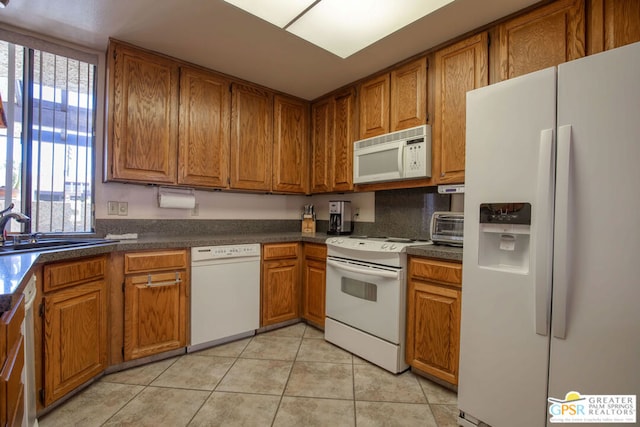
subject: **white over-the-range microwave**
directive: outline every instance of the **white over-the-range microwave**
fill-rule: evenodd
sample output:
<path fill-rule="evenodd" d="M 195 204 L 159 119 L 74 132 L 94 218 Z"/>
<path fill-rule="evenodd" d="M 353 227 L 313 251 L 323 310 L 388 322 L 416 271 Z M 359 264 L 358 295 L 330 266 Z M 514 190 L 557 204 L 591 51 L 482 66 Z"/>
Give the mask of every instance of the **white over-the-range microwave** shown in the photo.
<path fill-rule="evenodd" d="M 355 184 L 369 183 L 422 178 L 427 178 L 431 176 L 431 125 L 422 125 L 411 128 L 354 142 L 354 156 L 353 171 Z"/>

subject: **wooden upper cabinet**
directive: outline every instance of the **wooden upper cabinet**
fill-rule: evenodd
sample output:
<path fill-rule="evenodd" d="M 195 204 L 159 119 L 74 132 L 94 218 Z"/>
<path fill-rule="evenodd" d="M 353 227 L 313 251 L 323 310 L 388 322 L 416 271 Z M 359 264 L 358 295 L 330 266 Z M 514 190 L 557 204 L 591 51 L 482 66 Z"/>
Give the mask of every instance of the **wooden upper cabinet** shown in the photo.
<path fill-rule="evenodd" d="M 388 133 L 390 128 L 389 122 L 390 100 L 390 74 L 385 74 L 369 80 L 360 84 L 359 92 L 360 106 L 360 131 L 359 138 L 363 139 L 383 134 Z"/>
<path fill-rule="evenodd" d="M 231 151 L 230 155 L 231 168 L 231 178 L 230 187 L 234 189 L 258 190 L 271 191 L 273 135 L 273 93 L 254 87 L 237 84 L 232 84 L 232 93 Z"/>
<path fill-rule="evenodd" d="M 228 186 L 229 170 L 230 116 L 231 103 L 230 98 L 230 82 L 214 74 L 187 67 L 180 67 L 180 76 L 179 142 L 178 149 L 178 184 L 195 186 L 224 188 Z"/>
<path fill-rule="evenodd" d="M 332 167 L 332 151 L 334 140 L 333 136 L 334 124 L 335 101 L 333 97 L 329 97 L 314 103 L 311 107 L 311 120 L 312 124 L 311 139 L 310 186 L 310 193 L 322 193 L 331 191 Z"/>
<path fill-rule="evenodd" d="M 420 125 L 426 123 L 427 88 L 426 90 L 427 68 L 426 58 L 424 57 L 399 67 L 388 73 L 370 79 L 360 84 L 359 92 L 360 108 L 360 128 L 359 139 L 367 138 Z"/>
<path fill-rule="evenodd" d="M 588 41 L 588 54 L 593 54 L 619 47 L 628 44 L 640 41 L 640 1 L 636 0 L 590 0 L 590 5 Z"/>
<path fill-rule="evenodd" d="M 391 106 L 390 131 L 396 131 L 421 125 L 426 123 L 427 115 L 427 88 L 426 84 L 427 74 L 427 62 L 424 57 L 400 67 L 391 72 Z"/>
<path fill-rule="evenodd" d="M 273 163 L 273 179 L 272 190 L 276 192 L 293 193 L 306 193 L 308 186 L 308 172 L 309 168 L 308 159 L 309 129 L 308 125 L 309 109 L 307 102 L 278 95 L 274 99 L 274 122 Z"/>
<path fill-rule="evenodd" d="M 502 24 L 499 29 L 500 37 L 500 67 L 501 79 L 504 80 L 556 65 L 585 56 L 585 19 L 584 0 L 559 0 Z"/>
<path fill-rule="evenodd" d="M 178 125 L 178 94 L 179 72 L 177 63 L 166 58 L 120 44 L 112 41 L 108 47 L 110 100 L 108 154 L 111 163 L 107 170 L 107 179 L 114 180 L 176 184 Z"/>
<path fill-rule="evenodd" d="M 353 144 L 356 139 L 357 120 L 356 117 L 356 96 L 354 90 L 350 89 L 335 96 L 334 103 L 333 136 L 332 157 L 332 169 L 333 173 L 331 183 L 331 191 L 349 191 L 353 190 Z"/>
<path fill-rule="evenodd" d="M 435 52 L 435 115 L 433 123 L 433 176 L 436 183 L 464 183 L 466 124 L 466 91 L 488 85 L 488 40 L 487 33 L 482 33 Z"/>

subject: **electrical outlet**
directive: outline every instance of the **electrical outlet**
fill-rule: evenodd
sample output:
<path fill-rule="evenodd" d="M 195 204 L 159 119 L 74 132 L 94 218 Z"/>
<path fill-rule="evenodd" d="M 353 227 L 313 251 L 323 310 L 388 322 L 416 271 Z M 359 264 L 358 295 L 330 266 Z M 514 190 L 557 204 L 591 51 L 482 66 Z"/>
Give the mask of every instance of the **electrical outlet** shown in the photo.
<path fill-rule="evenodd" d="M 195 205 L 193 209 L 191 211 L 191 216 L 199 216 L 199 204 L 197 203 L 195 203 Z"/>
<path fill-rule="evenodd" d="M 128 202 L 118 202 L 118 215 L 123 216 L 127 216 L 128 214 Z"/>
<path fill-rule="evenodd" d="M 108 215 L 118 215 L 119 213 L 119 205 L 117 201 L 108 201 L 107 203 L 107 207 Z"/>
<path fill-rule="evenodd" d="M 360 212 L 360 208 L 355 208 L 354 212 L 356 217 L 359 216 Z"/>

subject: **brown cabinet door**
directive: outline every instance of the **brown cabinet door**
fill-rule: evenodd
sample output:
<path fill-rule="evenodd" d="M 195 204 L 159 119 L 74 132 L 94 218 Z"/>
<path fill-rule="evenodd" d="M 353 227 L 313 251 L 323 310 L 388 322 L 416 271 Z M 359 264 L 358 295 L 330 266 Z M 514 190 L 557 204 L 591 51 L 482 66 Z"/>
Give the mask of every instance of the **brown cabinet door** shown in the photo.
<path fill-rule="evenodd" d="M 636 0 L 590 0 L 589 27 L 588 36 L 588 54 L 593 54 L 612 49 L 632 43 L 640 41 L 640 1 Z"/>
<path fill-rule="evenodd" d="M 49 405 L 105 370 L 107 362 L 107 295 L 105 280 L 97 280 L 46 295 L 44 299 L 45 306 L 44 317 L 44 359 L 45 381 L 45 406 Z"/>
<path fill-rule="evenodd" d="M 231 174 L 230 187 L 236 189 L 271 191 L 273 137 L 273 94 L 254 87 L 232 84 L 232 108 L 230 168 Z"/>
<path fill-rule="evenodd" d="M 125 278 L 124 359 L 131 360 L 179 348 L 186 345 L 186 272 L 182 270 L 168 272 L 134 275 Z"/>
<path fill-rule="evenodd" d="M 273 191 L 289 193 L 306 193 L 308 186 L 308 176 L 309 164 L 308 159 L 309 131 L 308 124 L 309 108 L 306 102 L 277 95 L 274 99 L 274 116 L 275 130 L 273 146 Z"/>
<path fill-rule="evenodd" d="M 300 302 L 299 295 L 299 286 L 300 278 L 297 251 L 298 244 L 290 244 L 295 246 L 296 257 L 263 261 L 269 257 L 263 255 L 261 290 L 261 323 L 262 327 L 298 318 Z M 272 246 L 280 253 L 286 253 L 290 247 L 282 244 L 275 245 L 264 245 L 263 254 L 271 253 L 268 247 Z"/>
<path fill-rule="evenodd" d="M 356 139 L 356 134 L 357 124 L 355 111 L 355 92 L 351 89 L 335 96 L 334 110 L 333 135 L 332 168 L 333 172 L 331 190 L 334 191 L 349 191 L 353 190 L 353 144 Z"/>
<path fill-rule="evenodd" d="M 229 171 L 230 99 L 230 82 L 214 74 L 186 67 L 181 67 L 180 74 L 179 144 L 178 157 L 178 184 L 207 187 L 224 188 L 228 186 Z"/>
<path fill-rule="evenodd" d="M 500 67 L 501 79 L 504 80 L 556 65 L 585 56 L 585 19 L 584 0 L 560 0 L 502 24 L 499 29 L 500 37 Z"/>
<path fill-rule="evenodd" d="M 395 131 L 422 125 L 426 123 L 427 89 L 426 85 L 427 71 L 427 65 L 426 58 L 419 59 L 396 69 L 391 72 L 391 131 Z"/>
<path fill-rule="evenodd" d="M 108 144 L 110 165 L 107 169 L 107 178 L 113 180 L 176 184 L 178 125 L 178 95 L 179 75 L 178 64 L 168 59 L 112 42 L 109 55 L 110 67 L 110 94 L 108 107 L 111 123 Z"/>
<path fill-rule="evenodd" d="M 311 106 L 311 119 L 312 123 L 311 140 L 310 185 L 310 193 L 322 193 L 331 191 L 332 165 L 332 155 L 334 140 L 333 134 L 334 126 L 334 121 L 335 101 L 333 97 L 329 97 L 315 103 Z"/>
<path fill-rule="evenodd" d="M 390 110 L 390 76 L 388 73 L 369 80 L 360 84 L 359 94 L 360 133 L 359 138 L 363 139 L 388 133 L 390 128 L 389 120 Z"/>
<path fill-rule="evenodd" d="M 326 278 L 326 245 L 306 244 L 305 245 L 305 256 L 303 277 L 302 306 L 302 317 L 320 327 L 324 328 L 325 318 Z"/>
<path fill-rule="evenodd" d="M 435 100 L 436 104 L 433 126 L 433 175 L 438 183 L 460 183 L 464 182 L 466 132 L 466 92 L 488 84 L 488 38 L 486 33 L 482 33 L 445 48 L 435 53 Z"/>
<path fill-rule="evenodd" d="M 433 375 L 452 384 L 457 384 L 458 376 L 458 370 L 461 291 L 416 280 L 409 280 L 409 287 L 407 321 L 407 363 L 426 373 Z"/>

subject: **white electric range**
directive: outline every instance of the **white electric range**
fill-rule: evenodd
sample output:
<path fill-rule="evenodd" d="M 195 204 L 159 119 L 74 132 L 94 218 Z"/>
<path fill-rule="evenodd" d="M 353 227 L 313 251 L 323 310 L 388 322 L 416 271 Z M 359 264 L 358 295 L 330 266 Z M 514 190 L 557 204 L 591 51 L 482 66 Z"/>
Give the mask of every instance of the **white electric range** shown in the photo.
<path fill-rule="evenodd" d="M 407 257 L 406 250 L 408 246 L 432 244 L 428 241 L 402 238 L 355 236 L 337 236 L 327 238 L 326 314 L 325 327 L 325 339 L 393 373 L 399 373 L 409 368 L 404 359 L 405 336 Z"/>

